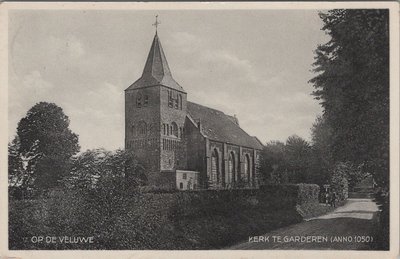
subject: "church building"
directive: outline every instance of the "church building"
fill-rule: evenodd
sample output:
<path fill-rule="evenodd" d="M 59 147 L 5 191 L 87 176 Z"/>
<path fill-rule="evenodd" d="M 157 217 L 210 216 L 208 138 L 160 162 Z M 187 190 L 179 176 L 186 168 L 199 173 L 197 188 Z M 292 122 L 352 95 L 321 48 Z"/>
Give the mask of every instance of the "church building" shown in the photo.
<path fill-rule="evenodd" d="M 255 137 L 248 135 L 240 126 L 236 116 L 230 116 L 221 111 L 188 101 L 187 96 L 188 94 L 180 84 L 173 78 L 159 38 L 156 31 L 143 71 L 142 76 L 125 90 L 125 148 L 132 150 L 149 171 L 148 176 L 149 185 L 174 187 L 182 190 L 195 189 L 238 188 L 257 187 L 259 182 L 258 169 L 259 154 L 262 148 L 262 143 Z"/>

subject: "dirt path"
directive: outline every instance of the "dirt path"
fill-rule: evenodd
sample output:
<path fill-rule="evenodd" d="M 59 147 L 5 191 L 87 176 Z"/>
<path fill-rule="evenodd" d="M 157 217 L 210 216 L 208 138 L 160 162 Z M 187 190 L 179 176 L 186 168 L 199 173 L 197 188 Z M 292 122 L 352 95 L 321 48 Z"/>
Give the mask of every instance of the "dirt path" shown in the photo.
<path fill-rule="evenodd" d="M 247 240 L 228 249 L 250 250 L 267 249 L 327 249 L 350 250 L 366 250 L 371 249 L 371 242 L 367 242 L 367 239 L 374 238 L 374 232 L 376 225 L 376 216 L 378 209 L 377 205 L 370 199 L 349 199 L 347 203 L 343 206 L 338 208 L 332 212 L 322 216 L 310 219 L 306 221 L 267 233 L 261 237 L 251 237 Z"/>

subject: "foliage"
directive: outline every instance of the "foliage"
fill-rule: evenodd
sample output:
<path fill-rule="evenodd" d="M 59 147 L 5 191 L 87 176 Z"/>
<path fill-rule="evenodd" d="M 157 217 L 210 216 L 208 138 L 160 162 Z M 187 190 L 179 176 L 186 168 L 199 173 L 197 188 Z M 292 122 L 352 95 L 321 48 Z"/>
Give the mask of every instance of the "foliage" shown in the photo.
<path fill-rule="evenodd" d="M 290 182 L 295 183 L 305 183 L 309 182 L 309 168 L 311 149 L 310 144 L 305 140 L 296 135 L 288 136 L 285 146 L 285 154 L 287 163 L 287 169 L 290 173 Z"/>
<path fill-rule="evenodd" d="M 142 185 L 146 182 L 145 168 L 137 161 L 136 157 L 132 151 L 119 149 L 114 152 L 107 151 L 103 149 L 95 149 L 93 150 L 88 150 L 73 158 L 73 165 L 70 173 L 64 180 L 65 185 L 73 188 L 90 189 L 95 189 L 102 193 L 110 198 L 114 195 L 121 194 L 129 189 L 129 190 L 133 190 Z"/>
<path fill-rule="evenodd" d="M 69 129 L 69 120 L 60 107 L 53 103 L 40 102 L 32 107 L 24 118 L 18 123 L 17 136 L 9 146 L 10 167 L 9 168 L 9 179 L 10 185 L 17 185 L 23 189 L 33 188 L 40 189 L 46 189 L 57 186 L 61 178 L 68 172 L 70 159 L 75 154 L 79 151 L 78 136 Z"/>
<path fill-rule="evenodd" d="M 335 162 L 350 161 L 356 165 L 363 165 L 363 170 L 373 173 L 376 181 L 382 185 L 387 184 L 389 172 L 389 45 L 388 10 L 370 9 L 350 9 L 342 10 L 338 9 L 319 14 L 324 23 L 323 29 L 331 37 L 330 41 L 323 45 L 318 46 L 314 64 L 317 75 L 309 81 L 315 86 L 314 96 L 320 101 L 324 111 L 324 118 L 329 126 L 332 134 L 330 144 L 332 155 Z"/>
<path fill-rule="evenodd" d="M 351 172 L 353 166 L 349 163 L 338 163 L 335 167 L 332 173 L 331 178 L 331 185 L 332 191 L 335 191 L 337 195 L 339 201 L 344 200 L 348 198 L 348 187 L 349 185 L 348 180 L 348 176 Z"/>
<path fill-rule="evenodd" d="M 298 199 L 297 204 L 301 204 L 300 205 L 307 203 L 313 203 L 318 204 L 319 202 L 319 195 L 320 189 L 318 185 L 314 184 L 297 184 L 298 188 Z"/>
<path fill-rule="evenodd" d="M 309 143 L 305 140 L 296 135 L 293 135 L 287 138 L 286 144 L 279 141 L 272 141 L 266 144 L 261 154 L 261 163 L 260 170 L 265 182 L 270 184 L 285 183 L 311 183 L 309 168 L 310 163 L 311 147 Z"/>
<path fill-rule="evenodd" d="M 309 170 L 310 174 L 310 182 L 317 184 L 321 186 L 328 183 L 330 179 L 330 173 L 335 165 L 333 161 L 330 147 L 331 143 L 331 130 L 324 117 L 322 116 L 318 116 L 315 121 L 311 129 L 312 142 L 311 143 L 310 166 Z"/>
<path fill-rule="evenodd" d="M 42 196 L 34 200 L 10 200 L 10 206 L 9 239 L 10 249 L 213 249 L 229 246 L 254 235 L 261 235 L 270 230 L 296 223 L 301 222 L 302 218 L 297 211 L 296 205 L 298 201 L 299 189 L 304 188 L 294 185 L 276 185 L 255 189 L 215 190 L 199 191 L 152 193 L 133 192 L 128 195 L 121 196 L 117 199 L 110 200 L 98 194 L 97 189 L 75 189 L 53 190 L 46 196 Z M 49 244 L 44 243 L 35 244 L 30 241 L 30 236 L 94 236 L 94 244 L 67 244 L 63 243 Z M 311 214 L 314 207 L 307 205 Z"/>
<path fill-rule="evenodd" d="M 271 141 L 265 145 L 261 153 L 260 166 L 260 170 L 264 179 L 262 179 L 266 182 L 274 184 L 275 183 L 282 183 L 287 182 L 287 179 L 284 179 L 283 174 L 279 172 L 284 172 L 286 168 L 285 163 L 285 144 L 281 142 L 277 141 Z"/>
<path fill-rule="evenodd" d="M 21 156 L 19 152 L 20 146 L 20 142 L 18 137 L 15 137 L 12 142 L 8 144 L 8 182 L 10 187 L 13 187 L 22 185 L 26 185 L 26 183 L 24 183 L 29 181 L 28 175 L 24 174 L 24 170 Z"/>

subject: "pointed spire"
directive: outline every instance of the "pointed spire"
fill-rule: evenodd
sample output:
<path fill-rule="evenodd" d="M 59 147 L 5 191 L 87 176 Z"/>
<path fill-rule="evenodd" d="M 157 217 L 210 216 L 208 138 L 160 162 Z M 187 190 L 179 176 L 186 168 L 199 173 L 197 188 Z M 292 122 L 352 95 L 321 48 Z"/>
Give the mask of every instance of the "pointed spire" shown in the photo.
<path fill-rule="evenodd" d="M 137 88 L 156 85 L 163 85 L 184 92 L 184 90 L 173 78 L 159 38 L 157 32 L 156 32 L 150 49 L 144 69 L 141 78 L 132 84 L 127 90 Z"/>
<path fill-rule="evenodd" d="M 172 77 L 167 61 L 157 34 L 155 34 L 150 51 L 148 55 L 146 63 L 143 72 L 142 77 L 152 76 L 153 77 L 159 81 L 163 81 L 162 80 L 164 76 Z"/>

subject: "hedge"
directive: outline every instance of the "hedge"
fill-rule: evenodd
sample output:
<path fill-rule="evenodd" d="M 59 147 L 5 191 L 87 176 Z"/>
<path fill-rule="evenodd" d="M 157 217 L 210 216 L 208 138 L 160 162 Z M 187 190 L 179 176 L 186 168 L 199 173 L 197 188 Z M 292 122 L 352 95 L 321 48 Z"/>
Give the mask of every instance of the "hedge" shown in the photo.
<path fill-rule="evenodd" d="M 216 249 L 228 246 L 254 235 L 261 235 L 271 230 L 291 224 L 301 222 L 303 218 L 296 207 L 306 204 L 318 204 L 318 185 L 279 185 L 263 186 L 259 189 L 213 190 L 197 191 L 146 191 L 134 192 L 121 196 L 116 195 L 112 196 L 96 192 L 70 190 L 56 191 L 47 196 L 43 196 L 34 200 L 10 200 L 9 223 L 9 239 L 10 249 Z M 95 244 L 34 244 L 30 241 L 30 237 L 39 235 L 49 236 L 94 236 Z"/>

